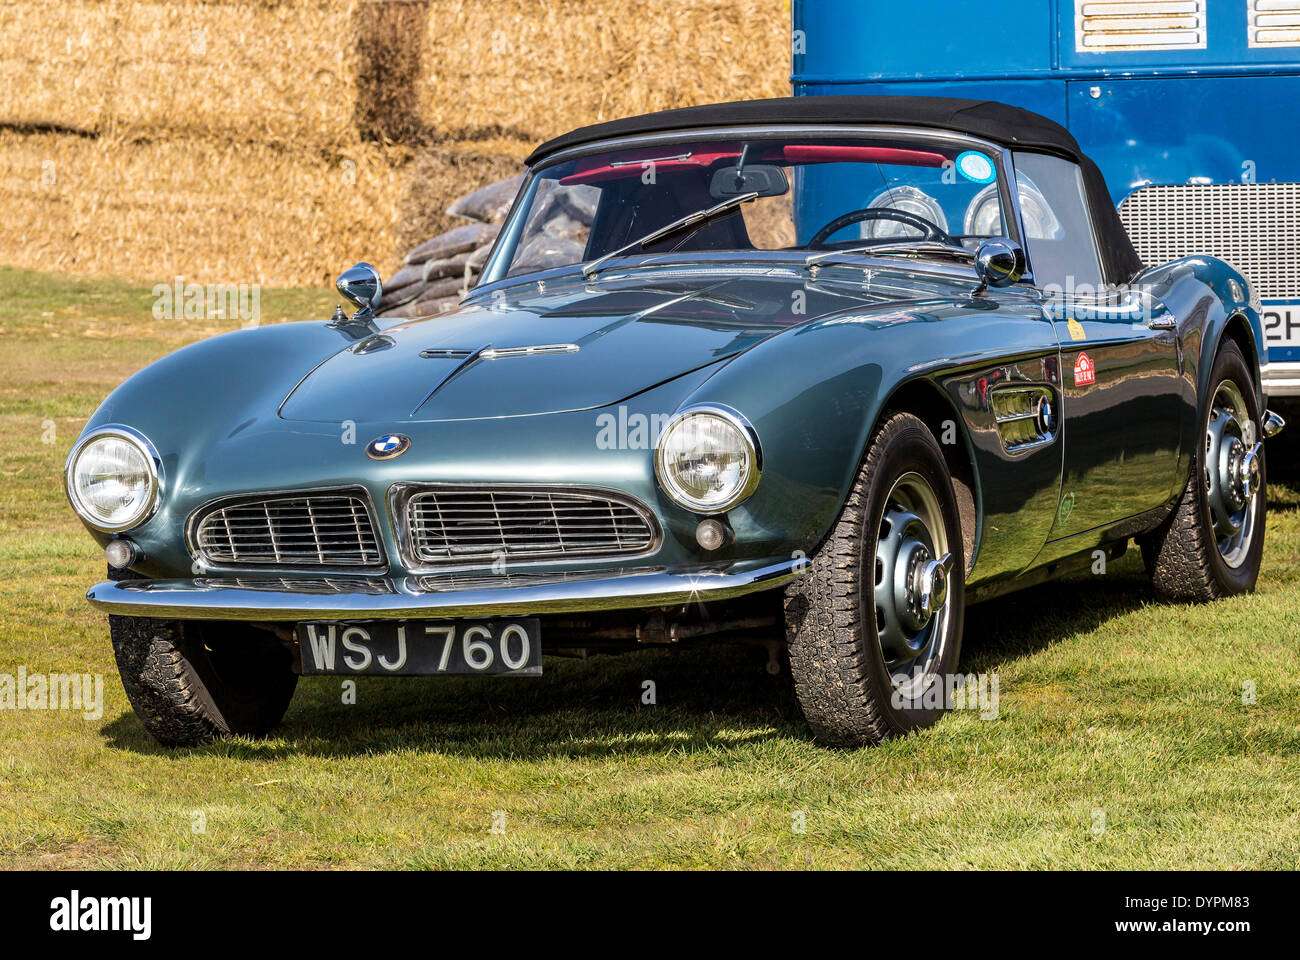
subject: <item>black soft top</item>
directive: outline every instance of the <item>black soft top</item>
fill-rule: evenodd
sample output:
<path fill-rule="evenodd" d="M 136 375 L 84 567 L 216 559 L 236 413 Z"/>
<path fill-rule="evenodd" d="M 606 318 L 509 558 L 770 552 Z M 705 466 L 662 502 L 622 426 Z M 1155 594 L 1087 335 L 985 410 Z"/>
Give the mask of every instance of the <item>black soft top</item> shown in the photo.
<path fill-rule="evenodd" d="M 1143 267 L 1123 227 L 1100 172 L 1065 127 L 1035 112 L 994 101 L 930 97 L 855 95 L 778 98 L 693 106 L 614 120 L 579 128 L 543 143 L 525 161 L 530 167 L 562 150 L 606 139 L 683 129 L 738 125 L 811 124 L 850 124 L 895 125 L 942 129 L 967 134 L 1010 148 L 1058 155 L 1080 164 L 1108 281 L 1115 284 L 1128 281 Z"/>

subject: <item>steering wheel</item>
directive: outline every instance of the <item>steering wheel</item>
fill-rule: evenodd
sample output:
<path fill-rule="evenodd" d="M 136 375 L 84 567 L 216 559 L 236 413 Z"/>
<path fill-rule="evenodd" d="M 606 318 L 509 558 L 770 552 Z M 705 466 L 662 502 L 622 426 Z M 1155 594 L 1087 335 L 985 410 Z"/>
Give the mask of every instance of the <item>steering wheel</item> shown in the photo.
<path fill-rule="evenodd" d="M 924 234 L 922 239 L 936 241 L 956 246 L 957 241 L 936 224 L 916 214 L 887 207 L 855 209 L 836 218 L 824 226 L 814 234 L 807 244 L 808 248 L 817 248 L 824 244 L 827 239 L 845 227 L 855 223 L 871 220 L 888 220 L 902 223 L 922 230 Z"/>

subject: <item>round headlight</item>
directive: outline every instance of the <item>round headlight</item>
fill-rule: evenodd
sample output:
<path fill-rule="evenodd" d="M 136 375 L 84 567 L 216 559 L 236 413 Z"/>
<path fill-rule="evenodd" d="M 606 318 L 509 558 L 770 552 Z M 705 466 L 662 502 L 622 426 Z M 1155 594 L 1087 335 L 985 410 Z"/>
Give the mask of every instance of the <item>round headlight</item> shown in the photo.
<path fill-rule="evenodd" d="M 725 407 L 711 405 L 689 408 L 678 413 L 665 428 L 657 446 L 655 465 L 659 484 L 675 502 L 693 512 L 707 514 L 722 513 L 746 499 L 757 487 L 761 470 L 761 457 L 756 434 L 751 425 L 738 413 Z"/>
<path fill-rule="evenodd" d="M 106 426 L 83 439 L 74 449 L 68 460 L 66 479 L 68 496 L 74 509 L 85 522 L 94 528 L 106 532 L 121 531 L 138 525 L 152 513 L 158 498 L 158 460 L 156 452 L 144 437 L 126 428 Z"/>

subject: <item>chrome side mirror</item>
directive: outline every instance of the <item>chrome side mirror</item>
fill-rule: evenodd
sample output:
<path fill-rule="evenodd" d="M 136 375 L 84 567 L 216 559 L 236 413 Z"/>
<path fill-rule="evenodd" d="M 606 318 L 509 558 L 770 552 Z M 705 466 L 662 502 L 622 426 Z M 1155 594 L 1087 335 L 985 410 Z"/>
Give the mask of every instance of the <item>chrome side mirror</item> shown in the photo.
<path fill-rule="evenodd" d="M 982 241 L 977 248 L 975 254 L 975 269 L 980 281 L 980 287 L 975 293 L 982 294 L 987 287 L 1003 287 L 1011 285 L 1019 281 L 1025 272 L 1026 261 L 1023 249 L 1012 240 L 1004 237 L 998 237 Z"/>
<path fill-rule="evenodd" d="M 378 308 L 382 295 L 382 283 L 378 271 L 369 263 L 359 262 L 341 274 L 336 281 L 336 288 L 346 299 L 359 308 L 350 320 L 363 322 L 374 316 L 374 311 Z"/>

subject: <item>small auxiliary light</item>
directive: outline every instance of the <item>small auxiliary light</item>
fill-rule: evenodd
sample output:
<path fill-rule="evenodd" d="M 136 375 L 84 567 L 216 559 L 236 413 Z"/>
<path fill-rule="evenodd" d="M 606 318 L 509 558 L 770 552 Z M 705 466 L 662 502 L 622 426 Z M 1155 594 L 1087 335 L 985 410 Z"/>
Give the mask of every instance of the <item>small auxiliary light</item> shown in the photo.
<path fill-rule="evenodd" d="M 716 519 L 709 518 L 700 522 L 696 530 L 696 538 L 701 548 L 707 551 L 715 551 L 728 544 L 732 538 L 732 532 L 728 525 Z"/>
<path fill-rule="evenodd" d="M 141 557 L 139 549 L 130 540 L 122 539 L 116 539 L 109 542 L 105 549 L 105 553 L 108 565 L 116 570 L 124 570 L 136 563 Z"/>

